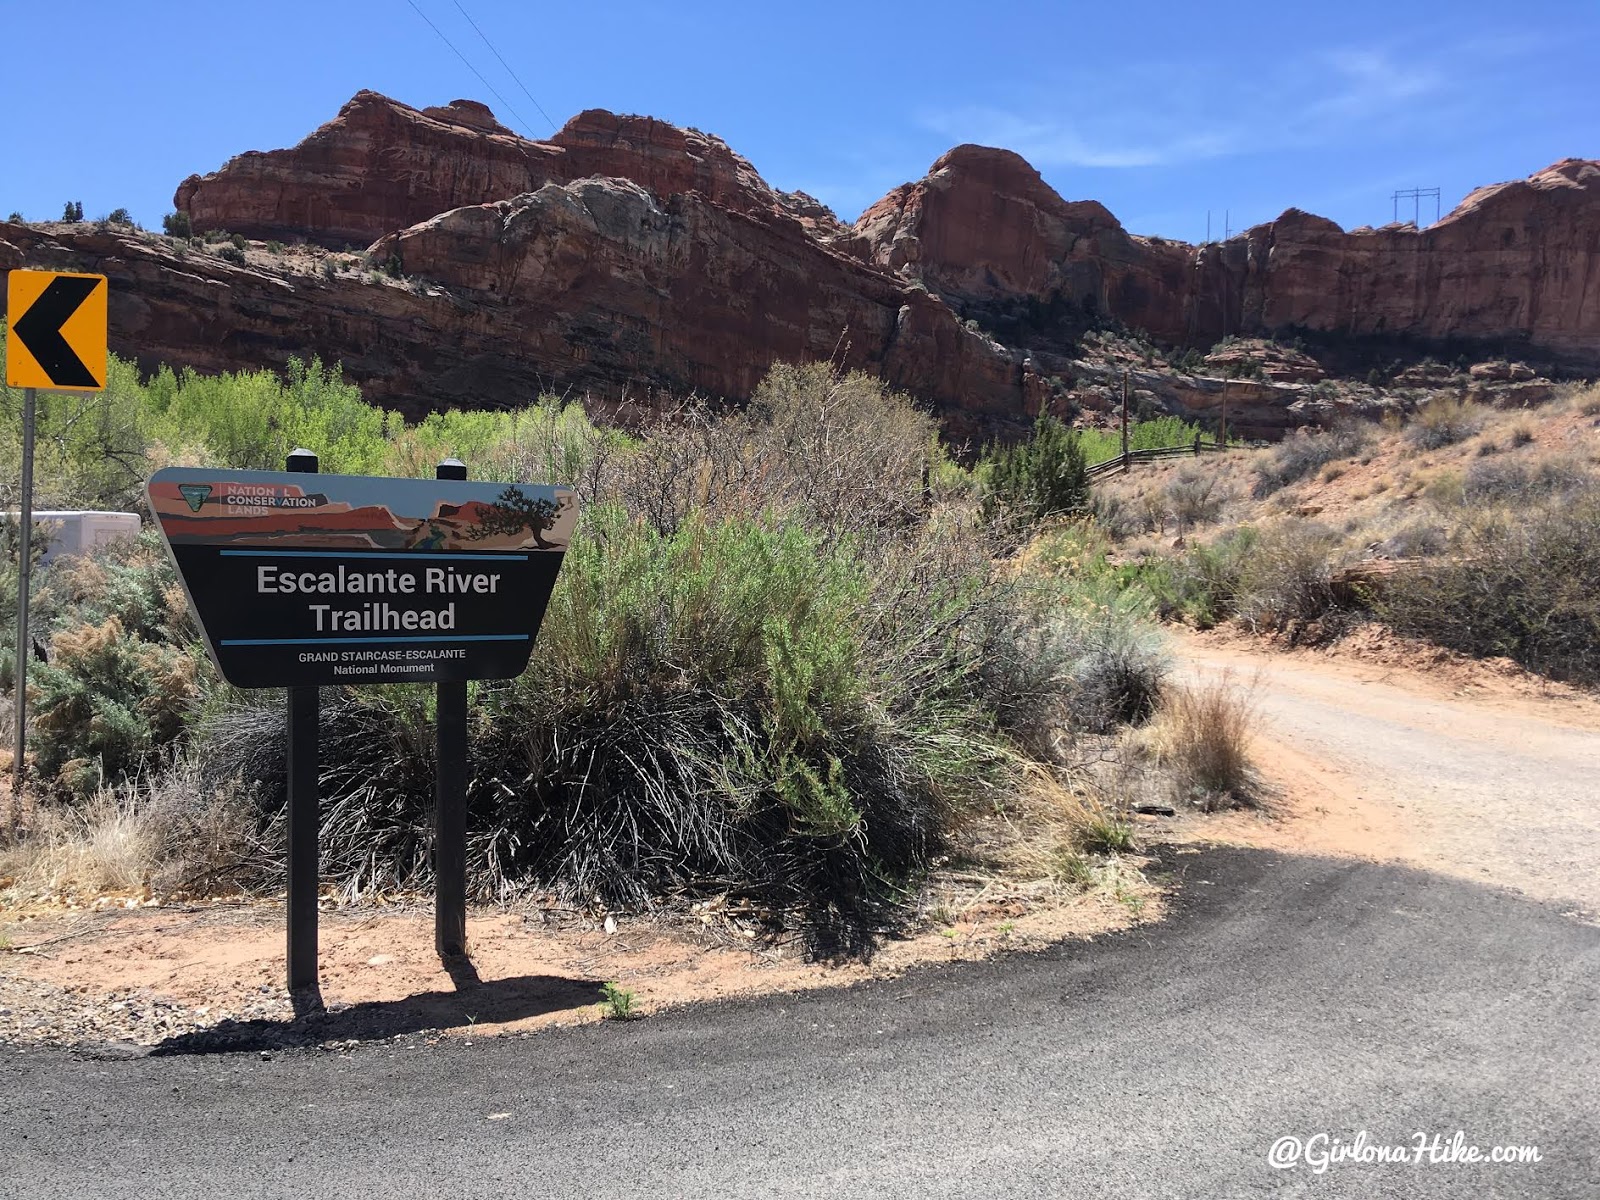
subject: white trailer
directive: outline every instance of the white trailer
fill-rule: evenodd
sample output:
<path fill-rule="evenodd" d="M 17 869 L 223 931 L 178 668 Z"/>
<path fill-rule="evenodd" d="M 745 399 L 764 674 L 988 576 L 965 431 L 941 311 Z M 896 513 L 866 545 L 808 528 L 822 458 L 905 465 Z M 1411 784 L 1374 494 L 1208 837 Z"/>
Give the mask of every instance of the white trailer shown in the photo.
<path fill-rule="evenodd" d="M 113 541 L 137 537 L 141 528 L 141 517 L 136 513 L 68 510 L 34 511 L 33 518 L 36 530 L 41 537 L 49 540 L 44 553 L 38 561 L 44 565 L 61 557 L 78 554 Z M 20 520 L 20 512 L 12 511 L 4 514 L 4 519 L 13 524 Z"/>

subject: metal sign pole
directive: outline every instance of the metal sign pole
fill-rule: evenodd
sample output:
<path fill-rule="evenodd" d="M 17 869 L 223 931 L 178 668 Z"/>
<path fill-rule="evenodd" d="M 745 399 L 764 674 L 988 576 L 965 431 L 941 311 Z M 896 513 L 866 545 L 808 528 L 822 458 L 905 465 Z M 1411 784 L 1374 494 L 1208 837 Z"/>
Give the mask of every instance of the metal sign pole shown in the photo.
<path fill-rule="evenodd" d="M 23 443 L 22 448 L 15 676 L 14 683 L 14 701 L 13 822 L 20 820 L 20 802 L 25 773 L 27 682 L 30 643 L 28 626 L 31 575 L 33 466 L 35 429 L 36 389 L 24 388 L 22 423 Z"/>
<path fill-rule="evenodd" d="M 319 790 L 318 736 L 320 691 L 316 686 L 287 688 L 287 843 L 287 985 L 297 1014 L 322 1008 L 318 975 Z M 298 473 L 317 473 L 318 455 L 298 448 L 287 455 L 286 470 Z"/>
<path fill-rule="evenodd" d="M 436 951 L 442 960 L 460 959 L 466 955 L 466 856 L 467 708 L 468 686 L 464 680 L 436 683 L 436 801 L 434 854 L 436 881 Z M 454 458 L 438 463 L 435 478 L 442 480 L 467 480 L 468 473 L 465 464 Z"/>

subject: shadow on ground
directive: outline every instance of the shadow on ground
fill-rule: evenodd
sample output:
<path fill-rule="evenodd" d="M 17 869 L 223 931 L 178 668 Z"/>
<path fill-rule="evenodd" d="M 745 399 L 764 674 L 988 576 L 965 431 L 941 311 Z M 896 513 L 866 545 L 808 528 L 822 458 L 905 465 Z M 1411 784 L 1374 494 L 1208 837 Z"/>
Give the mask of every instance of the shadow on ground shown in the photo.
<path fill-rule="evenodd" d="M 298 1048 L 348 1040 L 371 1041 L 429 1030 L 457 1028 L 479 1023 L 504 1023 L 555 1012 L 595 1006 L 601 999 L 600 981 L 545 975 L 530 975 L 483 981 L 469 963 L 446 964 L 456 986 L 453 990 L 424 992 L 396 1001 L 368 1002 L 334 1010 L 305 1012 L 291 1021 L 258 1020 L 242 1022 L 225 1021 L 212 1028 L 167 1038 L 149 1051 L 153 1056 L 246 1052 Z"/>

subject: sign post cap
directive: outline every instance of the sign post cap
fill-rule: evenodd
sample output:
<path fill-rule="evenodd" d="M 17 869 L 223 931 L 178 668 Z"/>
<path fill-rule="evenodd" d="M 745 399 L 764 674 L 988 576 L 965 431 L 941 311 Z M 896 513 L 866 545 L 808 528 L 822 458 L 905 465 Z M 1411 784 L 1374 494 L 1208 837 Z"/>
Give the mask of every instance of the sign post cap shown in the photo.
<path fill-rule="evenodd" d="M 440 480 L 466 480 L 468 476 L 468 470 L 464 462 L 454 456 L 441 460 L 436 467 L 436 478 Z"/>
<path fill-rule="evenodd" d="M 310 473 L 318 473 L 319 459 L 317 453 L 301 447 L 297 447 L 286 455 L 286 467 L 289 472 Z"/>

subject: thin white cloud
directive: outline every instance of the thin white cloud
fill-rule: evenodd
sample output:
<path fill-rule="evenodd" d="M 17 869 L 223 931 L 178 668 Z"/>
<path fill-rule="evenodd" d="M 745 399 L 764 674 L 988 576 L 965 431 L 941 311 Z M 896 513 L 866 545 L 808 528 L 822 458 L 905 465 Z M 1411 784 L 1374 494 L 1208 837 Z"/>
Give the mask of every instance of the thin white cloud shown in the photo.
<path fill-rule="evenodd" d="M 1081 74 L 1037 104 L 976 104 L 922 113 L 921 125 L 950 139 L 1012 148 L 1039 167 L 1123 168 L 1172 166 L 1269 150 L 1316 147 L 1356 139 L 1389 139 L 1408 135 L 1446 113 L 1458 122 L 1466 110 L 1492 103 L 1492 90 L 1481 87 L 1483 72 L 1536 51 L 1537 39 L 1497 40 L 1478 38 L 1440 47 L 1373 45 L 1330 48 L 1264 69 L 1229 74 L 1191 64 L 1142 63 L 1109 72 Z"/>

